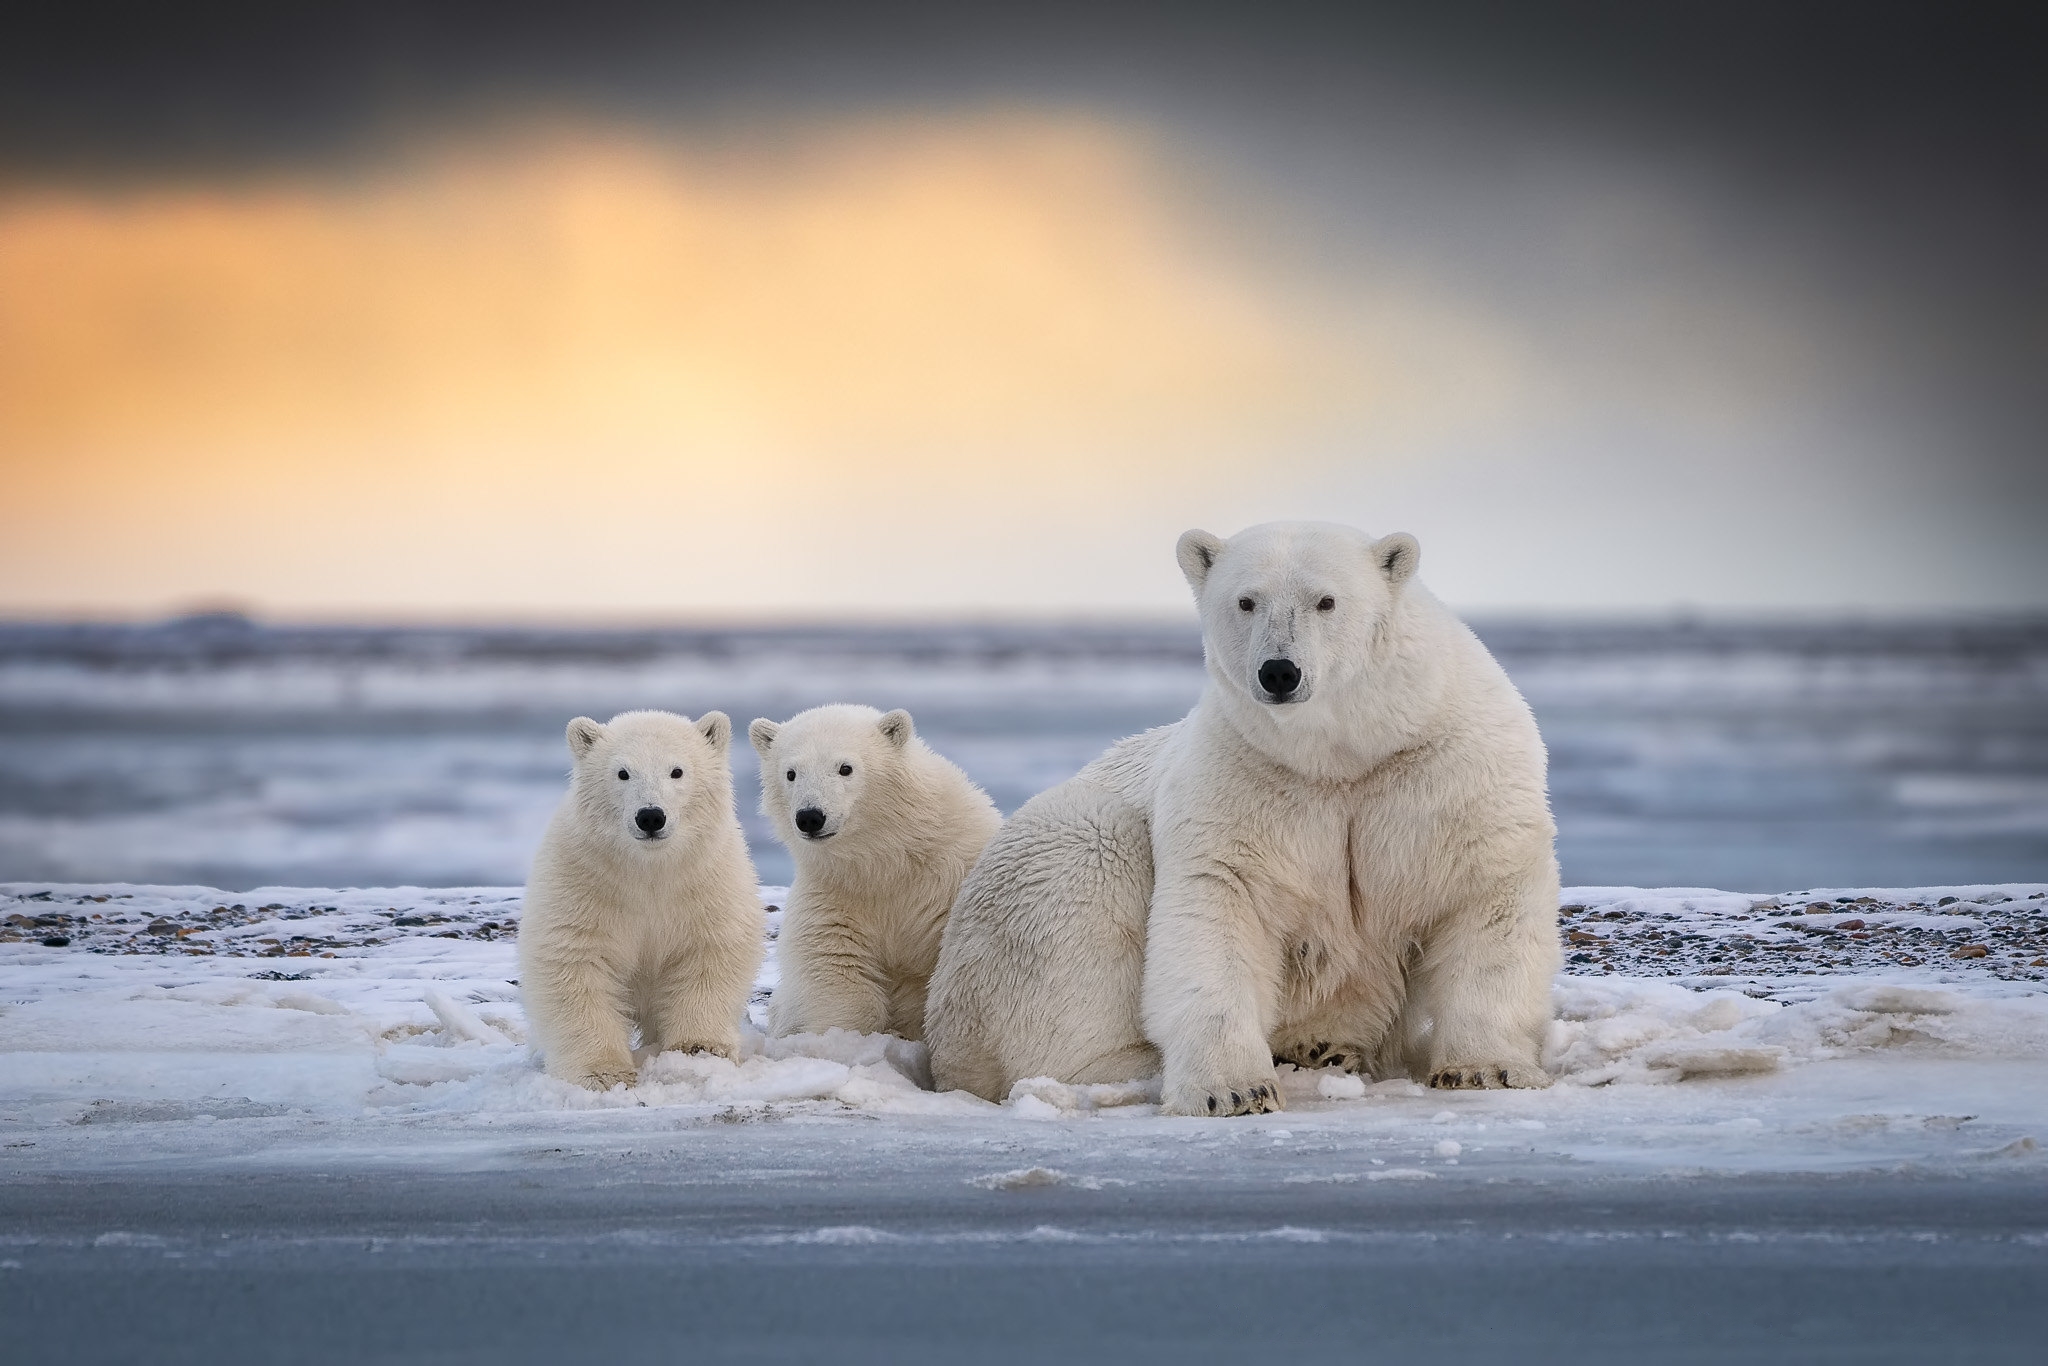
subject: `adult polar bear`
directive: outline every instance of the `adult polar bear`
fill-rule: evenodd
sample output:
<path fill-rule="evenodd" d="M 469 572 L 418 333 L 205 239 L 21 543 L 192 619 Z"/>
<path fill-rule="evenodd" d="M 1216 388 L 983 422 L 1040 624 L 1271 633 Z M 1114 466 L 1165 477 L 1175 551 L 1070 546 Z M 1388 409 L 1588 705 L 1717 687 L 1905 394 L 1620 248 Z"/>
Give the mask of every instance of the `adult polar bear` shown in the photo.
<path fill-rule="evenodd" d="M 1326 523 L 1273 523 L 1225 539 L 1190 530 L 1176 551 L 1203 620 L 1208 687 L 1184 721 L 1123 741 L 1079 774 L 1027 803 L 1003 827 L 971 874 L 951 915 L 930 992 L 926 1032 L 936 1083 L 1000 1099 L 1018 1079 L 1045 1074 L 1069 1082 L 1121 1081 L 1162 1071 L 1168 1112 L 1224 1115 L 1281 1108 L 1274 1060 L 1416 1075 L 1444 1087 L 1547 1086 L 1538 1058 L 1556 966 L 1558 886 L 1542 744 L 1527 706 L 1480 641 L 1413 578 L 1420 547 L 1407 534 L 1376 539 Z"/>

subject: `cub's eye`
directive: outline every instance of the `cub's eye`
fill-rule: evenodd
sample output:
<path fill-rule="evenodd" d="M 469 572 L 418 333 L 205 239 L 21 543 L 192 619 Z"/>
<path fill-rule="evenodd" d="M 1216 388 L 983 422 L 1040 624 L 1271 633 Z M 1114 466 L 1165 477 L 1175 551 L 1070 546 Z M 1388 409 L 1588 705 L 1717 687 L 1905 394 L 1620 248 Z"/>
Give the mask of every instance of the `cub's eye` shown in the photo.
<path fill-rule="evenodd" d="M 617 776 L 621 781 L 629 779 L 629 771 L 623 768 L 618 771 Z"/>
<path fill-rule="evenodd" d="M 1321 599 L 1317 605 L 1317 610 L 1327 612 L 1333 610 L 1335 606 L 1335 602 L 1334 597 L 1326 596 Z"/>
<path fill-rule="evenodd" d="M 683 775 L 683 771 L 679 766 L 672 768 L 670 775 L 671 779 L 680 779 Z"/>
<path fill-rule="evenodd" d="M 796 772 L 793 768 L 788 770 L 785 775 L 787 781 L 793 782 L 796 776 Z"/>
<path fill-rule="evenodd" d="M 1238 605 L 1241 610 L 1247 612 L 1254 610 L 1254 601 L 1249 597 L 1242 597 L 1238 599 Z"/>
<path fill-rule="evenodd" d="M 850 776 L 853 771 L 852 765 L 843 763 L 838 770 L 840 776 Z"/>

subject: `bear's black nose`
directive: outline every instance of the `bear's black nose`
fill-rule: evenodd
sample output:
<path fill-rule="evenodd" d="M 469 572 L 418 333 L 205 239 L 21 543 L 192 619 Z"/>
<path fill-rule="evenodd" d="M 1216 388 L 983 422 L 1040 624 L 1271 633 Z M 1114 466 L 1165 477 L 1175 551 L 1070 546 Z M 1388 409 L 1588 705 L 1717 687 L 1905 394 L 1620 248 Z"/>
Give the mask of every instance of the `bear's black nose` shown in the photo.
<path fill-rule="evenodd" d="M 807 807 L 798 810 L 794 816 L 794 822 L 799 831 L 806 836 L 815 836 L 824 827 L 826 816 L 820 808 Z"/>
<path fill-rule="evenodd" d="M 667 821 L 664 809 L 657 806 L 647 806 L 638 810 L 635 817 L 635 823 L 640 830 L 651 835 L 661 830 Z"/>
<path fill-rule="evenodd" d="M 1299 686 L 1301 678 L 1300 670 L 1292 661 L 1281 658 L 1272 658 L 1263 662 L 1258 671 L 1258 679 L 1261 687 L 1274 697 L 1283 700 L 1292 694 Z"/>

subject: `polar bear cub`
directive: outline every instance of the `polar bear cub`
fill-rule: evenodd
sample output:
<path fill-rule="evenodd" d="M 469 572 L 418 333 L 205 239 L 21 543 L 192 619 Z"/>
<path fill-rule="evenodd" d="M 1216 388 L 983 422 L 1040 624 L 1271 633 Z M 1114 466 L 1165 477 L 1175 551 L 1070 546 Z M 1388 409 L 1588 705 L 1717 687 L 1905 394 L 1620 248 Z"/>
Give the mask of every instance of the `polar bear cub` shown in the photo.
<path fill-rule="evenodd" d="M 729 766 L 730 721 L 715 711 L 695 721 L 662 711 L 633 711 L 604 724 L 579 716 L 565 730 L 573 764 L 570 788 L 547 829 L 528 883 L 519 937 L 520 987 L 534 1040 L 551 1075 L 596 1089 L 637 1080 L 630 1036 L 636 1024 L 645 1050 L 703 1051 L 735 1057 L 739 1025 L 763 954 L 765 919 L 736 812 Z"/>
<path fill-rule="evenodd" d="M 1322 523 L 1273 523 L 1227 538 L 1190 530 L 1176 550 L 1202 620 L 1208 687 L 1185 720 L 1129 741 L 1017 812 L 973 872 L 951 917 L 932 984 L 928 1038 L 935 1082 L 1000 1100 L 1017 1079 L 1044 1074 L 1069 1082 L 1112 1081 L 1160 1069 L 1167 1112 L 1225 1115 L 1281 1108 L 1275 1061 L 1410 1075 L 1439 1087 L 1547 1086 L 1538 1057 L 1557 960 L 1558 881 L 1542 744 L 1529 709 L 1483 644 L 1415 579 L 1418 543 Z"/>
<path fill-rule="evenodd" d="M 748 733 L 761 761 L 762 811 L 791 853 L 796 867 L 778 947 L 781 979 L 768 1007 L 770 1032 L 779 1035 L 841 1028 L 922 1038 L 927 983 L 938 956 L 943 927 L 960 885 L 1002 820 L 986 793 L 917 736 L 908 711 L 833 704 L 806 711 L 780 724 L 764 718 L 753 721 Z"/>

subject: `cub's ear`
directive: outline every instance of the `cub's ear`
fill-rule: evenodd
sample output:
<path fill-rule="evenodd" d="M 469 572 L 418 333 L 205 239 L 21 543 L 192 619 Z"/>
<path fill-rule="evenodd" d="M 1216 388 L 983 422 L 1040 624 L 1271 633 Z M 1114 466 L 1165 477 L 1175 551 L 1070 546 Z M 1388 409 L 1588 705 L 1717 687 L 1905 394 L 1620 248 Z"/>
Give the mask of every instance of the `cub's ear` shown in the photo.
<path fill-rule="evenodd" d="M 568 723 L 565 733 L 567 744 L 573 759 L 579 761 L 586 757 L 606 732 L 605 726 L 588 717 L 579 716 Z"/>
<path fill-rule="evenodd" d="M 757 718 L 751 722 L 748 731 L 748 736 L 753 747 L 759 755 L 766 756 L 771 748 L 775 737 L 779 731 L 779 725 L 768 718 Z"/>
<path fill-rule="evenodd" d="M 915 735 L 912 717 L 905 709 L 895 709 L 878 718 L 878 728 L 883 736 L 899 749 L 904 747 Z"/>
<path fill-rule="evenodd" d="M 696 723 L 696 728 L 711 744 L 715 751 L 724 752 L 729 746 L 731 735 L 731 724 L 727 714 L 717 711 L 712 711 L 704 714 Z"/>
<path fill-rule="evenodd" d="M 1210 571 L 1225 545 L 1223 539 L 1201 529 L 1191 529 L 1180 536 L 1176 548 L 1176 557 L 1184 575 L 1195 594 L 1199 597 Z"/>
<path fill-rule="evenodd" d="M 1413 576 L 1419 565 L 1419 544 L 1413 536 L 1405 533 L 1394 533 L 1375 541 L 1370 549 L 1375 564 L 1388 580 L 1390 585 L 1397 587 Z"/>

